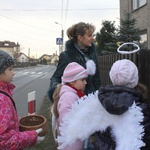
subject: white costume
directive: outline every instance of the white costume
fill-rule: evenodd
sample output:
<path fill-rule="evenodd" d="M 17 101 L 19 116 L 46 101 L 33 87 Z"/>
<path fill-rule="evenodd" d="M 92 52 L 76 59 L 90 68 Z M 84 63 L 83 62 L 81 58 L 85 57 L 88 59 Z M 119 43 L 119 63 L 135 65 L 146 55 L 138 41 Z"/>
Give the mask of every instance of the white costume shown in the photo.
<path fill-rule="evenodd" d="M 72 107 L 71 111 L 67 113 L 63 119 L 63 124 L 61 124 L 60 130 L 61 136 L 58 136 L 57 141 L 63 144 L 57 148 L 61 149 L 65 147 L 65 146 L 73 143 L 78 139 L 84 140 L 92 134 L 97 131 L 101 131 L 102 132 L 104 131 L 110 126 L 112 130 L 112 134 L 115 139 L 116 143 L 116 150 L 140 150 L 141 147 L 145 145 L 142 140 L 143 133 L 144 131 L 143 126 L 139 124 L 141 123 L 143 119 L 143 115 L 140 107 L 136 106 L 135 102 L 126 112 L 121 115 L 113 115 L 108 113 L 103 107 L 100 102 L 98 98 L 98 92 L 97 90 L 94 94 L 90 94 L 80 99 L 72 105 Z"/>

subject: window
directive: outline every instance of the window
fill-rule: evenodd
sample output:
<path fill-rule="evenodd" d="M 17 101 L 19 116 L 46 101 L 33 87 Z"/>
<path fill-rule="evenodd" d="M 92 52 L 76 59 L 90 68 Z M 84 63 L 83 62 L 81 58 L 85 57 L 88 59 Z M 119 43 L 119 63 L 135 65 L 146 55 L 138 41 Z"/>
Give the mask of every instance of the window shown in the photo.
<path fill-rule="evenodd" d="M 9 43 L 4 43 L 4 46 L 9 46 Z"/>
<path fill-rule="evenodd" d="M 141 39 L 140 42 L 141 48 L 147 48 L 147 43 L 148 45 L 147 40 L 147 30 L 143 31 L 142 31 L 140 35 Z"/>
<path fill-rule="evenodd" d="M 132 0 L 133 8 L 133 10 L 137 9 L 142 6 L 146 4 L 147 2 L 147 0 Z"/>

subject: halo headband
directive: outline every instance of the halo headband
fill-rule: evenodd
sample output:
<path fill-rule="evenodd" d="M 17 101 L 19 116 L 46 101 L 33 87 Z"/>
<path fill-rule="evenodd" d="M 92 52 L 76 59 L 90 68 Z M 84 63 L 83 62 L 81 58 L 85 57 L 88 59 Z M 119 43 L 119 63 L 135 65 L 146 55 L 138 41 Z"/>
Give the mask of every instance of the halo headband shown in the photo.
<path fill-rule="evenodd" d="M 117 48 L 117 52 L 123 54 L 130 54 L 135 53 L 140 50 L 140 48 L 136 43 L 132 42 L 126 42 L 128 43 L 124 43 Z M 131 51 L 121 51 L 120 48 L 124 46 L 127 45 L 133 45 L 137 48 Z"/>

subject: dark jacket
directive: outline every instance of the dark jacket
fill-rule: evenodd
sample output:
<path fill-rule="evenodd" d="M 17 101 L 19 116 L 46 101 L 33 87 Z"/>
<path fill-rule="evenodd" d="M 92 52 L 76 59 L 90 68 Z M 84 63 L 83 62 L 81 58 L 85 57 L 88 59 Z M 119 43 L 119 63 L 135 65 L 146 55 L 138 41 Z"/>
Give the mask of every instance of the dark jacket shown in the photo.
<path fill-rule="evenodd" d="M 94 44 L 92 44 L 92 46 L 88 48 L 89 49 L 85 52 L 81 50 L 83 53 L 83 54 L 76 48 L 74 43 L 73 40 L 70 40 L 66 42 L 66 50 L 61 53 L 60 55 L 58 64 L 56 70 L 50 80 L 50 86 L 48 92 L 48 96 L 51 101 L 53 101 L 52 99 L 52 95 L 57 85 L 57 84 L 61 83 L 61 78 L 63 74 L 63 72 L 66 66 L 71 62 L 76 62 L 83 66 L 85 69 L 86 67 L 86 58 L 91 59 L 95 62 L 96 66 L 96 72 L 94 76 L 89 75 L 87 79 L 87 85 L 85 89 L 85 94 L 88 94 L 95 91 L 96 89 L 97 91 L 100 86 L 100 78 L 98 65 L 97 56 Z"/>
<path fill-rule="evenodd" d="M 134 89 L 124 87 L 116 86 L 108 86 L 104 87 L 101 87 L 99 90 L 99 99 L 102 105 L 110 114 L 119 115 L 123 114 L 134 102 L 139 106 L 141 107 L 144 117 L 144 119 L 142 123 L 144 126 L 145 134 L 143 138 L 143 140 L 146 145 L 145 147 L 141 148 L 141 150 L 149 150 L 150 148 L 150 107 L 144 102 L 142 94 Z M 111 127 L 109 127 L 104 133 L 96 132 L 95 135 L 96 140 L 95 141 L 95 150 L 115 150 L 116 145 L 115 141 L 112 137 L 111 132 Z"/>

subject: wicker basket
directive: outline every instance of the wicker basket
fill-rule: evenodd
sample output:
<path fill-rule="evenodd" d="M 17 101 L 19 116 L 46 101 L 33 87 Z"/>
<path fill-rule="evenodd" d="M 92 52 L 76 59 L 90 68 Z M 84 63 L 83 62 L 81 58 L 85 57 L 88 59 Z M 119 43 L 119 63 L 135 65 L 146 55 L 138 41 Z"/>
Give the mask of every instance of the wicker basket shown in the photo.
<path fill-rule="evenodd" d="M 40 128 L 44 129 L 43 130 L 42 132 L 37 135 L 40 136 L 44 136 L 46 133 L 48 129 L 47 119 L 43 116 L 41 115 L 30 115 L 28 116 L 22 117 L 19 122 L 19 125 L 20 131 L 32 130 L 36 130 Z"/>

